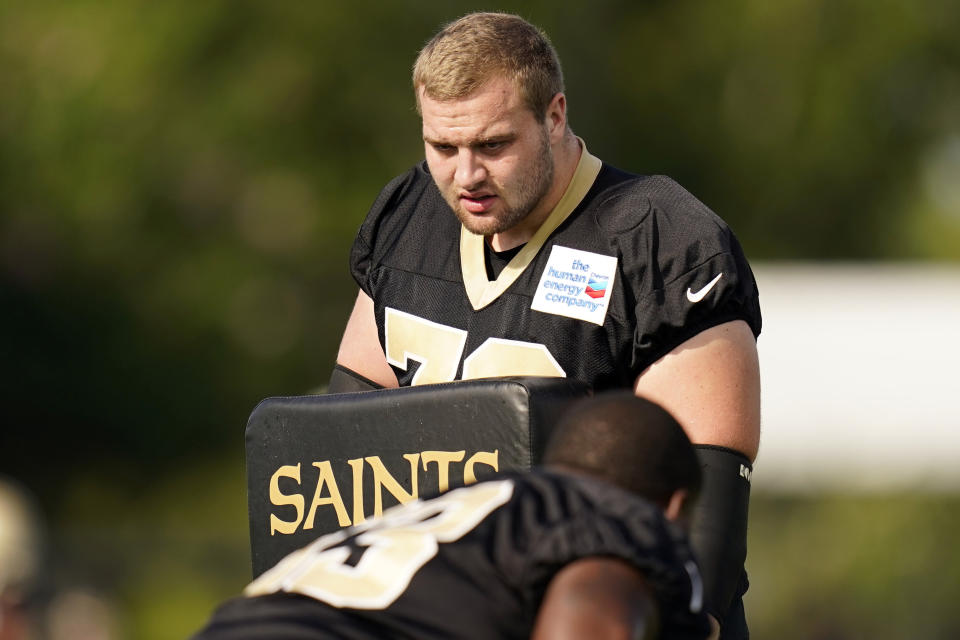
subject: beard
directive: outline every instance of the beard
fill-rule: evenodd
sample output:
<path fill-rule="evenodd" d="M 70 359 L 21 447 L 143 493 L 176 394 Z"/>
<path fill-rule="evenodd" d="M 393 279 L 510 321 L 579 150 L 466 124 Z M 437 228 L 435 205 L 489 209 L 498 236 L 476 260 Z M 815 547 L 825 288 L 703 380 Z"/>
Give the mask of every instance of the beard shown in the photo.
<path fill-rule="evenodd" d="M 540 146 L 537 154 L 532 163 L 516 176 L 514 182 L 505 185 L 492 182 L 474 186 L 474 188 L 490 188 L 499 199 L 500 210 L 484 215 L 473 214 L 464 209 L 454 187 L 446 196 L 446 200 L 457 216 L 463 226 L 469 231 L 477 235 L 489 236 L 509 230 L 525 220 L 547 194 L 552 185 L 554 174 L 554 162 L 548 134 L 545 128 L 541 131 Z"/>

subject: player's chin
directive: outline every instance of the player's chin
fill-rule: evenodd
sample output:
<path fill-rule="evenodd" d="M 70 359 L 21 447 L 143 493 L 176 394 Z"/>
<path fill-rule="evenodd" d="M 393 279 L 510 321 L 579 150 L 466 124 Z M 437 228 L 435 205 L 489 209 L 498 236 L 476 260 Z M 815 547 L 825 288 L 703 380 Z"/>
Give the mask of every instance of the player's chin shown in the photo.
<path fill-rule="evenodd" d="M 458 207 L 455 211 L 462 225 L 469 231 L 474 234 L 488 236 L 502 231 L 502 221 L 490 212 L 479 214 L 470 213 Z"/>

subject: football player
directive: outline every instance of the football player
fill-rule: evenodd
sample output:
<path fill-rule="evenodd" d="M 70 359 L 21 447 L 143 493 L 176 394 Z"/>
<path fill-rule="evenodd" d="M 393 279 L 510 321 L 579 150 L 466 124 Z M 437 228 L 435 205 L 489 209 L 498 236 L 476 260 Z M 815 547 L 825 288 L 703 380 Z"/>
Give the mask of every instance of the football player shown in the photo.
<path fill-rule="evenodd" d="M 546 467 L 526 473 L 505 474 L 431 498 L 399 506 L 367 522 L 323 537 L 279 562 L 248 586 L 244 595 L 222 605 L 194 640 L 329 638 L 705 638 L 712 629 L 703 608 L 703 585 L 685 536 L 689 506 L 696 498 L 701 480 L 698 460 L 681 426 L 660 406 L 624 391 L 601 394 L 580 402 L 555 429 L 545 455 Z"/>
<path fill-rule="evenodd" d="M 351 252 L 351 270 L 361 289 L 344 332 L 329 390 L 337 392 L 507 375 L 567 376 L 585 381 L 595 389 L 626 388 L 655 400 L 676 416 L 697 448 L 706 480 L 692 536 L 708 583 L 708 609 L 722 624 L 724 639 L 748 637 L 741 599 L 747 585 L 744 569 L 749 480 L 760 434 L 760 384 L 756 340 L 762 324 L 755 280 L 740 245 L 725 222 L 669 177 L 633 175 L 600 161 L 570 129 L 560 61 L 545 35 L 520 17 L 479 12 L 447 25 L 422 49 L 414 67 L 413 86 L 421 120 L 426 160 L 390 182 L 377 198 L 360 229 Z"/>

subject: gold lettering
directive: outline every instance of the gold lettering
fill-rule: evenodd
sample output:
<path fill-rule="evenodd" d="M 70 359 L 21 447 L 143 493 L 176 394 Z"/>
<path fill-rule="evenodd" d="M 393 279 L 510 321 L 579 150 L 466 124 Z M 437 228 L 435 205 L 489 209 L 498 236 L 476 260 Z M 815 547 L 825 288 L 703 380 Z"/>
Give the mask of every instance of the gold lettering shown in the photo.
<path fill-rule="evenodd" d="M 270 536 L 278 532 L 282 534 L 291 534 L 295 532 L 303 519 L 304 499 L 301 494 L 285 494 L 280 491 L 279 478 L 286 477 L 294 479 L 299 486 L 300 483 L 300 464 L 295 465 L 283 465 L 271 477 L 269 488 L 269 492 L 271 503 L 278 506 L 290 505 L 295 508 L 297 515 L 294 521 L 285 521 L 270 513 Z"/>
<path fill-rule="evenodd" d="M 449 486 L 449 466 L 451 462 L 459 462 L 464 458 L 465 450 L 455 452 L 437 451 L 424 451 L 421 455 L 423 469 L 426 471 L 429 463 L 436 463 L 438 468 L 438 488 L 440 492 L 444 492 L 448 490 Z"/>
<path fill-rule="evenodd" d="M 301 464 L 280 466 L 270 479 L 269 492 L 271 504 L 278 506 L 292 506 L 295 511 L 295 518 L 288 521 L 270 513 L 270 535 L 295 533 L 301 526 L 305 530 L 314 529 L 318 506 L 333 506 L 340 527 L 363 523 L 366 519 L 363 485 L 364 463 L 369 464 L 373 472 L 374 494 L 373 517 L 383 514 L 383 491 L 387 491 L 400 503 L 412 502 L 419 496 L 419 470 L 429 473 L 431 464 L 436 464 L 438 489 L 442 493 L 450 489 L 451 464 L 463 462 L 466 450 L 454 451 L 429 450 L 402 455 L 410 466 L 410 486 L 408 491 L 389 471 L 378 455 L 346 460 L 351 469 L 352 491 L 352 522 L 338 485 L 331 461 L 312 462 L 319 472 L 312 501 L 305 517 L 305 496 L 298 493 L 284 494 L 280 487 L 280 478 L 289 478 L 301 485 Z M 477 482 L 476 465 L 485 465 L 499 472 L 499 450 L 476 452 L 465 461 L 463 471 L 463 483 L 467 485 Z"/>
<path fill-rule="evenodd" d="M 359 524 L 365 521 L 363 506 L 363 458 L 353 459 L 347 461 L 352 468 L 353 490 L 353 524 Z"/>
<path fill-rule="evenodd" d="M 483 464 L 492 467 L 494 471 L 498 471 L 498 457 L 499 449 L 492 452 L 487 452 L 481 451 L 476 453 L 467 460 L 464 470 L 464 484 L 468 485 L 476 482 L 477 480 L 474 470 L 475 464 Z"/>
<path fill-rule="evenodd" d="M 410 464 L 411 491 L 407 492 L 393 476 L 388 471 L 378 456 L 365 457 L 366 462 L 371 466 L 373 471 L 375 503 L 374 506 L 374 516 L 379 516 L 383 513 L 382 487 L 388 490 L 401 504 L 414 500 L 418 497 L 418 477 L 417 470 L 420 454 L 403 454 Z"/>
<path fill-rule="evenodd" d="M 313 528 L 316 510 L 319 505 L 330 505 L 334 507 L 340 527 L 351 525 L 345 506 L 343 502 L 329 461 L 313 462 L 313 466 L 318 468 L 320 472 L 312 503 L 303 528 L 305 530 Z M 329 497 L 321 498 L 322 489 L 325 484 L 329 486 Z"/>

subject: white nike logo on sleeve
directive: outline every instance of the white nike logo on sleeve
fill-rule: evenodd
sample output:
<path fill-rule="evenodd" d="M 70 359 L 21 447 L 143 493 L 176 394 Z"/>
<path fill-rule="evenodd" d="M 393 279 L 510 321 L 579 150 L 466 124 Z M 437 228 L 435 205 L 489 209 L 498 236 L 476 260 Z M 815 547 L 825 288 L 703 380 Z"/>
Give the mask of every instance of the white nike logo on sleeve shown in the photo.
<path fill-rule="evenodd" d="M 686 294 L 687 299 L 692 303 L 696 303 L 702 300 L 707 294 L 716 284 L 720 279 L 724 273 L 720 272 L 717 276 L 701 289 L 696 292 L 692 292 L 690 288 L 688 287 Z"/>

